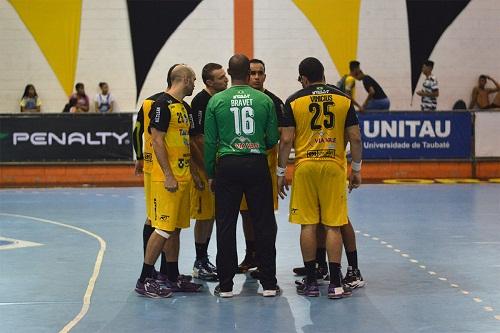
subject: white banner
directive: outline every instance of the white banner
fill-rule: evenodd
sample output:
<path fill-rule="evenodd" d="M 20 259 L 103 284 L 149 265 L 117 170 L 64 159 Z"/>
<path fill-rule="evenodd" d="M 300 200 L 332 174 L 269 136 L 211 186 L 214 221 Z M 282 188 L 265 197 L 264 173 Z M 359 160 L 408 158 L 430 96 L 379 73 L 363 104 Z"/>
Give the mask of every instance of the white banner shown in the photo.
<path fill-rule="evenodd" d="M 475 129 L 475 153 L 476 157 L 500 157 L 500 111 L 493 111 L 491 112 L 476 112 Z"/>

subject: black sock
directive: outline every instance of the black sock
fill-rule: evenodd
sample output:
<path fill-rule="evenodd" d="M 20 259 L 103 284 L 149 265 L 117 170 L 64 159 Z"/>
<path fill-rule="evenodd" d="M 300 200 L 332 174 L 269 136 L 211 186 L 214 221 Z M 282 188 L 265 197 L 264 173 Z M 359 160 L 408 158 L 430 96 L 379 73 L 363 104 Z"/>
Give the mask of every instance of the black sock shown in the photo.
<path fill-rule="evenodd" d="M 340 263 L 337 263 L 329 262 L 330 279 L 330 283 L 334 285 L 336 287 L 340 287 L 341 285 L 341 267 Z"/>
<path fill-rule="evenodd" d="M 178 262 L 168 262 L 166 263 L 167 269 L 167 275 L 169 280 L 173 282 L 176 282 L 178 279 L 179 275 Z"/>
<path fill-rule="evenodd" d="M 251 254 L 255 253 L 255 241 L 253 240 L 246 240 L 246 253 L 250 253 Z"/>
<path fill-rule="evenodd" d="M 151 225 L 145 224 L 144 223 L 143 232 L 143 243 L 144 255 L 145 255 L 147 244 L 152 233 L 154 232 L 155 228 L 154 229 Z"/>
<path fill-rule="evenodd" d="M 206 244 L 204 243 L 196 243 L 195 241 L 196 256 L 196 260 L 200 260 L 206 258 L 208 255 L 206 249 Z"/>
<path fill-rule="evenodd" d="M 153 277 L 154 265 L 150 265 L 143 263 L 143 266 L 141 274 L 139 280 L 143 284 L 146 278 L 151 278 Z"/>
<path fill-rule="evenodd" d="M 306 271 L 306 279 L 308 283 L 311 283 L 316 282 L 316 261 L 314 260 L 312 261 L 304 262 L 304 264 Z"/>
<path fill-rule="evenodd" d="M 316 253 L 316 262 L 317 262 L 319 267 L 327 268 L 326 253 L 326 249 L 324 248 L 317 248 Z"/>
<path fill-rule="evenodd" d="M 163 251 L 161 254 L 161 260 L 160 271 L 161 273 L 166 275 L 168 274 L 168 270 L 166 258 L 166 255 Z"/>
<path fill-rule="evenodd" d="M 358 263 L 357 250 L 355 250 L 351 252 L 346 252 L 346 254 L 349 267 L 350 266 L 354 269 L 358 269 Z"/>

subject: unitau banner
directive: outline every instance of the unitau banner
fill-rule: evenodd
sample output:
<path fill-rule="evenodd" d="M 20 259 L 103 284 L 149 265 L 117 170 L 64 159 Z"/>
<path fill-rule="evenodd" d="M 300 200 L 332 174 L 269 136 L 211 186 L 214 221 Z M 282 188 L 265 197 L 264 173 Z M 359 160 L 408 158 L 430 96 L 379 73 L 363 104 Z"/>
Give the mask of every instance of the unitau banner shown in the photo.
<path fill-rule="evenodd" d="M 104 161 L 132 161 L 132 114 L 122 113 L 116 114 L 36 114 L 32 115 L 16 114 L 8 114 L 0 115 L 0 162 L 81 162 Z"/>

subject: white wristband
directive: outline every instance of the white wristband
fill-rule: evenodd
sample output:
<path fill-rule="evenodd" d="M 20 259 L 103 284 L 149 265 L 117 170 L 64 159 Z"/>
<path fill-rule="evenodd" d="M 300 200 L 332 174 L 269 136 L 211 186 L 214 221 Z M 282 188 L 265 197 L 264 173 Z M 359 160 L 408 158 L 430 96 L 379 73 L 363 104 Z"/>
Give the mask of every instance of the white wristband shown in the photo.
<path fill-rule="evenodd" d="M 286 170 L 286 168 L 282 168 L 278 166 L 277 169 L 276 173 L 278 177 L 279 176 L 280 177 L 285 176 Z"/>
<path fill-rule="evenodd" d="M 352 161 L 351 163 L 351 167 L 352 171 L 356 172 L 360 172 L 361 171 L 362 161 L 358 162 L 356 162 Z"/>

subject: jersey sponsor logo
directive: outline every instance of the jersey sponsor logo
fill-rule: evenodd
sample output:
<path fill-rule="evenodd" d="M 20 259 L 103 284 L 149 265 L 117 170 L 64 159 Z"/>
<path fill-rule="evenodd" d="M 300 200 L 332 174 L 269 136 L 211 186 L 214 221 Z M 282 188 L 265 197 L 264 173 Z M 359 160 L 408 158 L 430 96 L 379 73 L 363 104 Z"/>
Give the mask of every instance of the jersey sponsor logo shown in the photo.
<path fill-rule="evenodd" d="M 431 120 L 382 120 L 375 120 L 372 122 L 365 120 L 363 123 L 363 132 L 365 136 L 369 138 L 382 137 L 403 138 L 407 137 L 416 138 L 423 138 L 427 137 L 434 138 L 436 137 L 443 138 L 449 137 L 451 133 L 451 120 L 444 120 L 444 123 L 440 120 L 431 121 Z"/>
<path fill-rule="evenodd" d="M 110 132 L 94 132 L 96 133 L 88 132 L 84 133 L 80 132 L 70 132 L 72 133 L 63 132 L 59 134 L 52 132 L 35 132 L 31 133 L 25 132 L 14 132 L 12 135 L 13 141 L 13 145 L 17 145 L 24 142 L 37 146 L 49 146 L 56 145 L 67 146 L 75 144 L 88 145 L 92 146 L 105 145 L 111 140 L 115 140 L 118 145 L 130 144 L 128 137 L 129 133 L 127 132 L 122 133 Z"/>
<path fill-rule="evenodd" d="M 234 147 L 240 150 L 249 149 L 258 149 L 260 148 L 260 144 L 259 143 L 247 142 L 242 142 L 238 143 L 234 143 Z"/>
<path fill-rule="evenodd" d="M 334 158 L 335 156 L 335 150 L 333 149 L 321 149 L 319 150 L 308 150 L 306 154 L 306 157 L 309 158 Z"/>
<path fill-rule="evenodd" d="M 336 143 L 336 138 L 326 137 L 322 137 L 318 138 L 315 138 L 314 141 L 316 144 L 321 143 Z"/>
<path fill-rule="evenodd" d="M 160 122 L 161 108 L 162 107 L 156 107 L 156 109 L 154 121 L 155 123 L 159 123 Z"/>

